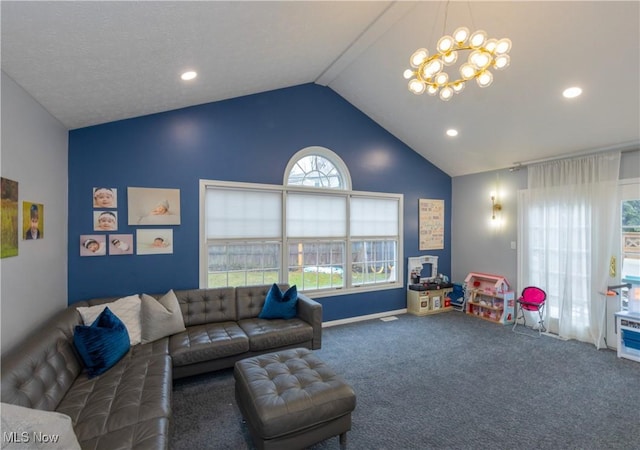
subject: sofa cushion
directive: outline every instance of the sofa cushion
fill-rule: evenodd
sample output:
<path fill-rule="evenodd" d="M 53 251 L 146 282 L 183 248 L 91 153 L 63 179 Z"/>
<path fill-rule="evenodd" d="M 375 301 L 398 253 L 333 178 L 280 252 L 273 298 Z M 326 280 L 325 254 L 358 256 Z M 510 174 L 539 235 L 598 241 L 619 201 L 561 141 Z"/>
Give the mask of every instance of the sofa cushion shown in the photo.
<path fill-rule="evenodd" d="M 175 294 L 178 299 L 184 320 L 186 327 L 217 322 L 237 321 L 236 304 L 236 292 L 234 287 L 226 287 L 225 288 L 205 289 L 175 290 Z"/>
<path fill-rule="evenodd" d="M 104 448 L 114 449 L 119 448 L 168 448 L 169 419 L 171 414 L 172 372 L 171 359 L 168 355 L 134 356 L 132 350 L 111 369 L 99 377 L 89 379 L 85 371 L 78 377 L 58 406 L 57 411 L 71 417 L 77 437 L 82 447 L 95 449 Z"/>
<path fill-rule="evenodd" d="M 186 331 L 173 335 L 169 339 L 169 346 L 174 366 L 182 366 L 243 353 L 249 351 L 249 339 L 236 322 L 223 322 L 221 323 L 212 323 L 188 327 Z"/>
<path fill-rule="evenodd" d="M 129 337 L 125 326 L 120 319 L 113 314 L 107 306 L 90 326 L 76 325 L 74 335 L 74 343 L 87 369 L 89 377 L 97 376 L 107 371 L 128 352 L 130 345 Z"/>
<path fill-rule="evenodd" d="M 167 417 L 160 417 L 140 421 L 116 430 L 85 440 L 81 442 L 83 449 L 104 450 L 120 449 L 123 450 L 149 450 L 168 449 L 170 438 L 170 419 Z"/>
<path fill-rule="evenodd" d="M 23 407 L 7 403 L 1 403 L 1 416 L 3 439 L 1 448 L 27 448 L 71 450 L 81 449 L 73 429 L 71 419 L 66 415 L 52 411 L 45 411 Z M 55 437 L 56 442 L 37 441 L 33 438 L 41 433 L 46 436 Z M 14 432 L 23 443 L 11 443 L 6 437 Z"/>
<path fill-rule="evenodd" d="M 169 355 L 169 349 L 168 345 L 169 341 L 169 337 L 165 338 L 159 339 L 149 343 L 131 347 L 130 352 L 131 357 L 135 358 L 139 357 L 143 357 L 147 358 L 151 356 L 158 355 Z"/>
<path fill-rule="evenodd" d="M 109 303 L 86 307 L 76 307 L 82 318 L 85 325 L 91 325 L 107 305 L 111 310 L 126 326 L 129 336 L 131 345 L 138 345 L 141 341 L 141 327 L 140 314 L 141 302 L 138 295 L 131 295 Z"/>
<path fill-rule="evenodd" d="M 275 319 L 271 320 L 255 318 L 253 319 L 245 319 L 238 322 L 239 325 L 249 338 L 250 351 L 261 351 L 301 344 L 306 342 L 310 342 L 313 338 L 313 328 L 307 323 L 297 318 L 285 320 L 286 319 Z"/>
<path fill-rule="evenodd" d="M 274 283 L 267 294 L 262 310 L 258 316 L 260 319 L 290 319 L 296 317 L 297 311 L 297 303 L 298 299 L 297 294 L 297 287 L 294 285 L 284 292 L 281 291 L 277 284 Z"/>
<path fill-rule="evenodd" d="M 178 300 L 173 290 L 171 290 L 158 300 L 146 294 L 141 294 L 141 343 L 145 344 L 156 340 L 185 330 L 185 326 L 182 314 Z"/>

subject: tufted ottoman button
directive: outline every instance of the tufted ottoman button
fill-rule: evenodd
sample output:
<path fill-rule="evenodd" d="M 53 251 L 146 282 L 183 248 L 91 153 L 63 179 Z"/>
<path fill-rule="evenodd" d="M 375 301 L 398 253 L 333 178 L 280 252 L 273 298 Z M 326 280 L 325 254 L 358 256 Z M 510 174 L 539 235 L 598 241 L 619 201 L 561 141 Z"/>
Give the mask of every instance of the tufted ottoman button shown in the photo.
<path fill-rule="evenodd" d="M 236 362 L 234 369 L 236 399 L 257 449 L 302 449 L 329 438 L 338 435 L 341 447 L 346 447 L 346 434 L 351 428 L 351 413 L 356 407 L 356 398 L 353 389 L 325 363 L 307 349 L 300 348 L 257 356 Z"/>

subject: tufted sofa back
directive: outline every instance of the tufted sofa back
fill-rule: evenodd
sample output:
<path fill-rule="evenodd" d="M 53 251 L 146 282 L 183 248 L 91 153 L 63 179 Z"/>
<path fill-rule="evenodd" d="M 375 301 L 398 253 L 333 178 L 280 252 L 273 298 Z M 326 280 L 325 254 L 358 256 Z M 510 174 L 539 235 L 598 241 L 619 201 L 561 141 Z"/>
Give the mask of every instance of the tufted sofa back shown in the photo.
<path fill-rule="evenodd" d="M 272 285 L 264 285 L 260 286 L 236 287 L 236 296 L 238 316 L 238 320 L 258 317 L 262 309 L 267 295 Z M 278 284 L 279 288 L 283 291 L 289 288 L 289 284 Z"/>
<path fill-rule="evenodd" d="M 202 324 L 237 320 L 235 292 L 235 288 L 231 287 L 224 288 L 202 289 L 178 290 L 174 291 L 179 302 L 186 327 Z"/>
<path fill-rule="evenodd" d="M 63 397 L 83 368 L 73 344 L 74 326 L 82 323 L 81 317 L 75 308 L 66 308 L 36 330 L 20 345 L 2 357 L 1 394 L 2 402 L 43 410 L 55 410 Z"/>

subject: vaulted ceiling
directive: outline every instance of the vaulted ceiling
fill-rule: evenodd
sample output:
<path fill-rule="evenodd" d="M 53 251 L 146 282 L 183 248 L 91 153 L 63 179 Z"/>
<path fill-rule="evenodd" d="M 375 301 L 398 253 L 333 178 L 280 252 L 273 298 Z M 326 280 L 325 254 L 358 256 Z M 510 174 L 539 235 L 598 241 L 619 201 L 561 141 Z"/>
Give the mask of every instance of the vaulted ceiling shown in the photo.
<path fill-rule="evenodd" d="M 640 1 L 609 2 L 509 2 L 261 1 L 176 1 L 116 1 L 26 2 L 1 1 L 2 70 L 35 98 L 43 107 L 70 129 L 313 82 L 330 88 L 452 177 L 508 167 L 521 162 L 604 148 L 638 149 L 640 138 Z M 512 39 L 511 66 L 494 74 L 494 84 L 483 90 L 473 83 L 447 103 L 431 96 L 410 94 L 402 74 L 409 65 L 409 57 L 420 46 L 433 52 L 439 36 L 461 26 L 485 30 L 490 37 Z M 569 86 L 580 86 L 584 93 L 571 101 L 562 97 L 562 91 Z M 187 84 L 178 75 L 189 68 L 198 72 L 198 77 Z M 460 132 L 454 139 L 444 135 L 449 127 Z"/>

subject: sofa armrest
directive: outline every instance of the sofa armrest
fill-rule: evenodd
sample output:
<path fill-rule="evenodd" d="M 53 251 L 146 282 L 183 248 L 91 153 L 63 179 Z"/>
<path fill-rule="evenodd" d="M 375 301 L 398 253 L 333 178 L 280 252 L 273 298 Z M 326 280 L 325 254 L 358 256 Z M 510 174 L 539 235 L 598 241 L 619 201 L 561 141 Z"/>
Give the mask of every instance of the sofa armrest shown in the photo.
<path fill-rule="evenodd" d="M 73 342 L 74 327 L 82 322 L 82 318 L 74 306 L 66 308 L 55 314 L 43 324 L 35 328 L 30 335 L 10 350 L 2 354 L 0 375 L 1 401 L 34 409 L 54 411 L 84 367 L 75 349 Z"/>
<path fill-rule="evenodd" d="M 311 325 L 313 329 L 313 333 L 312 350 L 319 349 L 321 348 L 322 336 L 322 305 L 306 296 L 304 294 L 298 293 L 297 313 L 298 317 Z"/>

